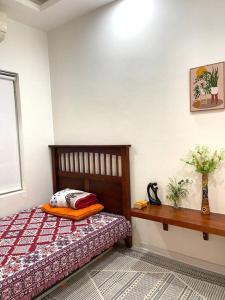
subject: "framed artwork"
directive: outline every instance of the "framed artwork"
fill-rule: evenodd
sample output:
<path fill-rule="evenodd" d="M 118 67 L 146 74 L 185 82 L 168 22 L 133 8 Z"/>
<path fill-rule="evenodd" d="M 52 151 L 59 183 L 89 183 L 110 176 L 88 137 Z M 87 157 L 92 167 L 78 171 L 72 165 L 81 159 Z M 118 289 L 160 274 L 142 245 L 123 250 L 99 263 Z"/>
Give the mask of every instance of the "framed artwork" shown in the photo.
<path fill-rule="evenodd" d="M 224 62 L 217 63 L 198 67 L 190 69 L 190 112 L 213 110 L 220 109 L 225 109 L 225 87 L 224 66 Z"/>

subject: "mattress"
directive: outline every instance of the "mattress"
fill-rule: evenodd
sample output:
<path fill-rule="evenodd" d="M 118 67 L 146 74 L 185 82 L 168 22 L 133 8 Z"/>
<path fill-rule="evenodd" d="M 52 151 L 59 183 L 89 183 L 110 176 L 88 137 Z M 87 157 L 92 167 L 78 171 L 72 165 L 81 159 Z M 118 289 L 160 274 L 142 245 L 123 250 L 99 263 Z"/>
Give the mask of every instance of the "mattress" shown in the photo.
<path fill-rule="evenodd" d="M 115 215 L 102 212 L 81 221 L 74 221 L 50 215 L 42 212 L 40 208 L 35 208 L 22 211 L 12 216 L 0 219 L 0 300 L 6 300 L 21 299 L 25 300 L 30 299 L 45 290 L 89 261 L 95 256 L 113 245 L 117 241 L 131 235 L 131 230 L 130 223 L 122 216 Z"/>

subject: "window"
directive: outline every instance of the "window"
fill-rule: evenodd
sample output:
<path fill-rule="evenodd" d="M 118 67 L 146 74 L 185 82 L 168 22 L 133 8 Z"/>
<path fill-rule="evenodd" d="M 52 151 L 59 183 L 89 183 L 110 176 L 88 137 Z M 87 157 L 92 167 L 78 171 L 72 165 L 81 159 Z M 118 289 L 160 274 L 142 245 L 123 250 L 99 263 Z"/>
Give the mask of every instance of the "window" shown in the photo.
<path fill-rule="evenodd" d="M 16 95 L 17 89 L 17 82 L 18 78 L 17 74 L 1 71 L 0 72 L 0 195 L 21 190 L 22 188 L 21 163 L 20 156 L 19 135 L 18 120 L 17 99 Z"/>

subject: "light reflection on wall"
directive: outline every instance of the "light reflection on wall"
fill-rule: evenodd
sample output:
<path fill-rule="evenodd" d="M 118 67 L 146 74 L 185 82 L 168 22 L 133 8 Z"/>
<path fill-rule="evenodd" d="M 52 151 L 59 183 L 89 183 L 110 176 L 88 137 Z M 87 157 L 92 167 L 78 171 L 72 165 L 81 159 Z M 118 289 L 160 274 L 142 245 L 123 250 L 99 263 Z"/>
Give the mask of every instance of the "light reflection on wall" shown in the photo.
<path fill-rule="evenodd" d="M 132 38 L 142 31 L 150 22 L 152 18 L 154 10 L 153 0 L 124 0 L 119 3 L 114 12 L 112 16 L 112 21 L 113 31 L 115 35 L 121 38 L 126 39 Z"/>

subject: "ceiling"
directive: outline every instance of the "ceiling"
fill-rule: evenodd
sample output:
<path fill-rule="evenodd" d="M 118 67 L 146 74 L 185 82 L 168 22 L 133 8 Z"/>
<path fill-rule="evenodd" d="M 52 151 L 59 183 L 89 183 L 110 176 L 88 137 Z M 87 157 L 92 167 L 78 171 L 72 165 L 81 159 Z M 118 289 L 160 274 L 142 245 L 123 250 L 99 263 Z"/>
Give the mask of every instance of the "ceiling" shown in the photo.
<path fill-rule="evenodd" d="M 30 0 L 33 2 L 40 5 L 48 1 L 49 0 Z"/>
<path fill-rule="evenodd" d="M 40 2 L 42 4 L 48 1 L 49 0 L 38 0 L 38 2 Z"/>
<path fill-rule="evenodd" d="M 8 17 L 23 23 L 40 29 L 45 31 L 49 31 L 59 26 L 76 18 L 111 2 L 116 0 L 0 0 L 0 10 L 6 13 Z"/>

